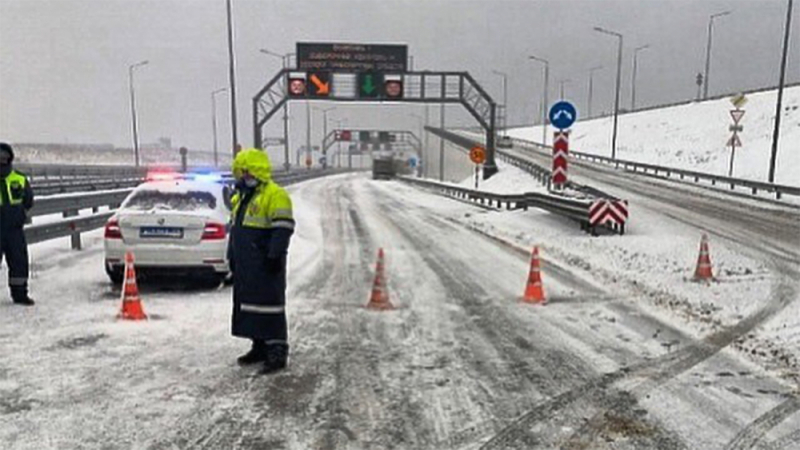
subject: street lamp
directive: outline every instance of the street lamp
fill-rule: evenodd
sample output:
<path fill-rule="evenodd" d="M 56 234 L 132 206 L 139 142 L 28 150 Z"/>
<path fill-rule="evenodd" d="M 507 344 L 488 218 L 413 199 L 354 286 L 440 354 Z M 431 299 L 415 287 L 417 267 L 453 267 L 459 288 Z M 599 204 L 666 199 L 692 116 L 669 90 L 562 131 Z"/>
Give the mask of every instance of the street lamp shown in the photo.
<path fill-rule="evenodd" d="M 321 149 L 323 154 L 323 169 L 327 167 L 327 153 L 324 144 L 325 140 L 327 137 L 327 123 L 328 125 L 327 117 L 327 113 L 336 109 L 334 106 L 330 108 L 323 109 L 319 108 L 314 108 L 315 110 L 323 113 L 323 138 L 322 145 Z"/>
<path fill-rule="evenodd" d="M 135 103 L 135 96 L 133 76 L 134 70 L 137 68 L 148 64 L 149 60 L 144 60 L 128 66 L 129 68 L 129 84 L 131 108 L 132 120 L 132 127 L 134 151 L 135 166 L 139 167 L 140 163 L 138 130 L 137 123 L 137 115 Z"/>
<path fill-rule="evenodd" d="M 632 79 L 632 88 L 631 107 L 631 111 L 635 111 L 636 107 L 636 84 L 637 76 L 638 52 L 649 48 L 649 44 L 634 48 L 633 66 Z"/>
<path fill-rule="evenodd" d="M 607 30 L 600 27 L 595 27 L 593 30 L 619 38 L 618 48 L 617 69 L 616 90 L 613 126 L 612 145 L 611 159 L 616 159 L 616 149 L 618 126 L 618 120 L 620 96 L 621 75 L 622 63 L 623 36 L 622 34 Z"/>
<path fill-rule="evenodd" d="M 780 129 L 782 102 L 784 88 L 786 67 L 787 61 L 792 15 L 793 0 L 788 0 L 787 11 L 787 16 L 785 26 L 785 33 L 779 82 L 778 96 L 776 106 L 776 113 L 774 125 L 770 164 L 769 168 L 768 181 L 774 184 L 776 162 Z"/>
<path fill-rule="evenodd" d="M 291 165 L 289 155 L 289 142 L 288 138 L 289 134 L 289 126 L 288 101 L 285 101 L 283 107 L 283 123 L 284 155 L 285 159 L 284 166 L 285 170 L 289 170 Z M 282 62 L 282 68 L 285 69 L 289 68 L 291 64 L 291 56 L 296 55 L 295 53 L 279 54 L 263 48 L 259 51 L 266 55 L 281 58 Z"/>
<path fill-rule="evenodd" d="M 235 159 L 238 143 L 237 118 L 236 95 L 235 66 L 233 35 L 232 10 L 231 0 L 226 0 L 227 22 L 228 45 L 229 67 L 230 98 L 231 114 L 231 119 L 232 125 L 231 129 L 232 139 L 232 152 Z M 255 145 L 260 145 L 260 143 L 255 143 Z"/>
<path fill-rule="evenodd" d="M 560 99 L 564 101 L 565 95 L 564 90 L 564 86 L 572 81 L 571 79 L 561 79 L 560 81 L 559 79 L 560 89 Z"/>
<path fill-rule="evenodd" d="M 708 98 L 709 79 L 710 69 L 711 54 L 712 40 L 712 33 L 713 23 L 714 19 L 720 17 L 725 16 L 731 14 L 732 11 L 724 11 L 724 12 L 713 14 L 709 16 L 708 31 L 707 41 L 706 56 L 705 69 L 704 84 L 704 93 L 703 98 L 704 100 Z"/>
<path fill-rule="evenodd" d="M 544 74 L 544 88 L 542 108 L 543 134 L 542 145 L 546 145 L 547 137 L 548 111 L 547 112 L 548 104 L 549 76 L 549 62 L 546 60 L 535 56 L 529 55 L 529 59 L 537 61 L 543 63 L 545 67 Z"/>
<path fill-rule="evenodd" d="M 419 155 L 424 158 L 423 164 L 423 168 L 426 178 L 428 174 L 429 157 L 428 159 L 427 156 L 429 149 L 426 147 L 424 151 L 425 156 Z M 424 118 L 416 114 L 412 113 L 408 115 L 417 119 L 418 119 L 419 125 L 420 136 L 424 135 L 423 134 L 423 124 Z"/>
<path fill-rule="evenodd" d="M 341 140 L 337 140 L 337 167 L 341 169 Z M 337 128 L 338 130 L 342 130 L 342 125 L 347 123 L 347 118 L 344 118 L 336 120 Z M 349 154 L 349 150 L 348 148 L 348 152 Z"/>
<path fill-rule="evenodd" d="M 218 147 L 217 124 L 217 120 L 216 113 L 217 109 L 216 104 L 216 95 L 227 91 L 227 88 L 222 88 L 212 91 L 211 95 L 212 105 L 212 118 L 213 140 L 213 144 L 214 166 L 218 168 Z"/>
<path fill-rule="evenodd" d="M 502 77 L 503 81 L 503 105 L 504 111 L 503 122 L 503 126 L 502 128 L 504 136 L 507 134 L 507 126 L 508 106 L 507 99 L 508 101 L 507 94 L 507 83 L 508 75 L 502 71 L 492 70 L 492 73 Z"/>
<path fill-rule="evenodd" d="M 593 94 L 593 77 L 595 71 L 603 69 L 603 66 L 597 66 L 589 69 L 589 80 L 587 113 L 587 118 L 592 118 Z"/>

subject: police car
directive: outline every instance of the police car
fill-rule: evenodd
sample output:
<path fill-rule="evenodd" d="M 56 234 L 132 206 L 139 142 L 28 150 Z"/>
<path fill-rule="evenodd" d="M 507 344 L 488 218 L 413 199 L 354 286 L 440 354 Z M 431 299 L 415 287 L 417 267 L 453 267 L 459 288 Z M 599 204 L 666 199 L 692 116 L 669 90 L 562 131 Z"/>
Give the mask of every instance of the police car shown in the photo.
<path fill-rule="evenodd" d="M 133 253 L 137 272 L 178 273 L 204 273 L 209 277 L 221 280 L 228 276 L 229 268 L 227 259 L 228 225 L 230 210 L 230 190 L 219 175 L 185 175 L 165 173 L 148 174 L 147 181 L 136 188 L 126 199 L 106 224 L 104 237 L 105 257 L 105 270 L 112 282 L 121 283 L 123 279 L 125 254 L 128 250 Z"/>

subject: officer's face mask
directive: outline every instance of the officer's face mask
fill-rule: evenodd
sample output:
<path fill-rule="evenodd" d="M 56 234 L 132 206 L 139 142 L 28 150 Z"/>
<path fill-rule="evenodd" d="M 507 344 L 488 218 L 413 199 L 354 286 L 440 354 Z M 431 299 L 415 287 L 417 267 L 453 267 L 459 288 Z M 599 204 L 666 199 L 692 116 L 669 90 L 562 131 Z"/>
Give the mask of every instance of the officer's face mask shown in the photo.
<path fill-rule="evenodd" d="M 253 189 L 257 187 L 259 183 L 259 179 L 249 176 L 245 176 L 237 180 L 236 187 L 239 189 Z"/>

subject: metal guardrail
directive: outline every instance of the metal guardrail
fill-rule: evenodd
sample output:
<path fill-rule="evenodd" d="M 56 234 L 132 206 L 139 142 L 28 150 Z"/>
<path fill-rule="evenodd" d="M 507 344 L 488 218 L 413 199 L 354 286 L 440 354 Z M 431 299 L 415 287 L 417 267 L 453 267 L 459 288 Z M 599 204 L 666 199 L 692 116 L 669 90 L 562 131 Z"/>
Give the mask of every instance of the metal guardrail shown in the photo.
<path fill-rule="evenodd" d="M 544 210 L 573 220 L 579 223 L 582 230 L 589 232 L 593 235 L 597 235 L 597 227 L 590 226 L 589 217 L 589 211 L 593 201 L 589 199 L 572 199 L 560 196 L 533 192 L 518 194 L 500 194 L 488 192 L 484 192 L 423 179 L 402 176 L 397 178 L 401 181 L 435 191 L 443 195 L 476 203 L 491 208 L 511 210 L 521 209 L 526 210 L 531 207 Z M 625 224 L 610 227 L 604 226 L 602 227 L 623 235 L 625 231 Z"/>
<path fill-rule="evenodd" d="M 44 224 L 33 224 L 25 227 L 26 238 L 30 244 L 63 237 L 70 236 L 72 249 L 78 250 L 82 247 L 81 234 L 104 226 L 107 220 L 114 214 L 115 210 L 133 190 L 133 186 L 129 188 L 110 191 L 86 192 L 48 197 L 37 197 L 29 214 L 29 218 L 52 214 L 62 213 L 65 219 Z M 286 173 L 278 172 L 274 174 L 274 181 L 285 186 L 320 177 L 350 172 L 346 169 L 329 169 L 324 171 L 320 170 L 298 171 Z M 85 216 L 79 216 L 79 212 L 84 209 L 93 209 L 93 214 Z M 111 207 L 110 211 L 98 212 L 100 207 Z"/>
<path fill-rule="evenodd" d="M 777 200 L 781 199 L 783 195 L 800 196 L 800 187 L 776 184 L 723 176 L 700 172 L 631 161 L 617 159 L 570 150 L 570 156 L 582 160 L 609 165 L 636 173 L 663 179 L 671 179 L 675 176 L 682 180 L 690 179 L 699 184 L 701 180 L 710 182 L 711 186 L 722 185 L 728 185 L 732 190 L 738 187 L 749 189 L 752 195 L 757 195 L 758 191 L 762 191 L 775 194 Z M 513 142 L 522 146 L 532 147 L 542 150 L 551 150 L 551 147 L 513 137 Z"/>

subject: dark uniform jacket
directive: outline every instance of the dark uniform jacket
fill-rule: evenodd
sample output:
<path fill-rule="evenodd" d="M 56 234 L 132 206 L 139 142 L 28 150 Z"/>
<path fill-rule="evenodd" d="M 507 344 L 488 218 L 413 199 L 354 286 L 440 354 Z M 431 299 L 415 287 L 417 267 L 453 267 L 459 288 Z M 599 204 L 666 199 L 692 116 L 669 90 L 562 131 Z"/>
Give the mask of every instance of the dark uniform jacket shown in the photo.
<path fill-rule="evenodd" d="M 232 332 L 234 336 L 262 340 L 268 345 L 288 346 L 287 326 L 285 310 L 286 270 L 286 257 L 294 225 L 291 200 L 285 190 L 272 181 L 269 159 L 265 153 L 256 149 L 248 149 L 239 153 L 234 162 L 234 173 L 249 172 L 261 181 L 257 188 L 237 190 L 232 199 L 232 225 L 229 245 L 234 284 Z"/>

